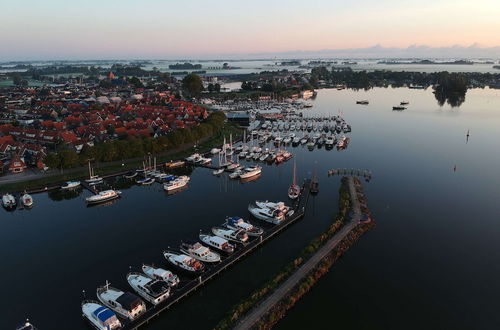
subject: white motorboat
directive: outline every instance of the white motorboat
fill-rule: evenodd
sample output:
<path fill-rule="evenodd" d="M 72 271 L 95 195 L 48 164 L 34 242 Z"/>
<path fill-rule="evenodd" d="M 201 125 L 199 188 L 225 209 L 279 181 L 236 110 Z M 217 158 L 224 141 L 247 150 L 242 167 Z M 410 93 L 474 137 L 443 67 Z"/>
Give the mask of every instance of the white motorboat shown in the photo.
<path fill-rule="evenodd" d="M 106 191 L 102 191 L 95 195 L 86 198 L 86 201 L 88 205 L 98 204 L 119 198 L 121 194 L 121 191 L 113 190 L 104 190 Z"/>
<path fill-rule="evenodd" d="M 154 305 L 156 305 L 160 303 L 169 297 L 170 293 L 170 288 L 168 284 L 162 280 L 152 279 L 140 273 L 132 272 L 127 275 L 127 280 L 131 287 L 142 297 Z"/>
<path fill-rule="evenodd" d="M 200 233 L 199 236 L 200 240 L 205 244 L 228 254 L 230 254 L 234 252 L 234 245 L 230 244 L 229 241 L 223 238 L 218 236 L 214 236 L 206 234 Z"/>
<path fill-rule="evenodd" d="M 241 179 L 245 179 L 261 174 L 262 170 L 262 167 L 260 166 L 251 166 L 253 167 L 248 167 L 243 170 L 243 173 L 239 174 Z"/>
<path fill-rule="evenodd" d="M 153 279 L 156 279 L 164 281 L 169 285 L 173 287 L 174 286 L 175 286 L 179 283 L 179 279 L 177 275 L 173 274 L 171 271 L 149 265 L 144 264 L 142 267 L 142 271 L 143 271 L 145 275 Z"/>
<path fill-rule="evenodd" d="M 2 204 L 4 208 L 8 210 L 12 210 L 16 207 L 17 203 L 15 197 L 12 195 L 8 193 L 6 193 L 6 194 L 2 196 Z"/>
<path fill-rule="evenodd" d="M 275 224 L 279 224 L 289 216 L 295 212 L 289 207 L 288 207 L 282 202 L 256 201 L 255 204 L 250 204 L 248 209 L 253 216 L 261 220 Z"/>
<path fill-rule="evenodd" d="M 120 290 L 109 286 L 109 282 L 105 284 L 107 285 L 97 288 L 97 296 L 100 302 L 104 304 L 107 307 L 111 309 L 121 316 L 131 321 L 135 320 L 142 314 L 146 311 L 146 306 L 144 302 L 138 297 L 132 293 L 126 292 Z"/>
<path fill-rule="evenodd" d="M 32 207 L 34 202 L 32 196 L 28 194 L 26 192 L 20 197 L 21 202 L 25 208 L 29 208 Z"/>
<path fill-rule="evenodd" d="M 15 330 L 37 330 L 37 329 L 33 324 L 29 322 L 29 319 L 26 320 L 26 321 L 16 327 Z"/>
<path fill-rule="evenodd" d="M 229 178 L 234 179 L 236 179 L 240 177 L 240 175 L 244 172 L 241 170 L 237 170 L 229 174 Z"/>
<path fill-rule="evenodd" d="M 263 234 L 263 229 L 259 227 L 255 226 L 250 223 L 245 221 L 241 217 L 233 216 L 234 217 L 230 217 L 226 218 L 226 222 L 223 225 L 229 229 L 236 230 L 243 230 L 250 236 L 259 236 Z"/>
<path fill-rule="evenodd" d="M 67 181 L 63 186 L 62 184 L 61 189 L 66 190 L 68 190 L 76 188 L 80 186 L 81 184 L 81 182 L 79 181 Z"/>
<path fill-rule="evenodd" d="M 209 263 L 220 262 L 220 255 L 212 251 L 198 242 L 194 242 L 186 241 L 187 242 L 182 242 L 180 247 L 180 251 L 192 257 L 201 261 Z"/>
<path fill-rule="evenodd" d="M 227 240 L 232 241 L 239 243 L 244 243 L 248 241 L 248 235 L 245 231 L 240 229 L 238 230 L 227 229 L 225 228 L 216 226 L 212 228 L 212 231 L 214 235 L 218 236 Z"/>
<path fill-rule="evenodd" d="M 204 264 L 194 258 L 184 254 L 172 251 L 164 251 L 163 253 L 165 258 L 173 265 L 183 270 L 193 273 L 200 273 L 204 271 Z"/>
<path fill-rule="evenodd" d="M 155 178 L 153 177 L 144 177 L 146 178 L 139 179 L 135 182 L 138 184 L 143 185 L 150 185 L 154 183 L 155 182 Z"/>
<path fill-rule="evenodd" d="M 216 175 L 217 176 L 223 173 L 224 173 L 224 169 L 222 168 L 218 169 L 217 169 L 213 171 L 213 175 Z"/>
<path fill-rule="evenodd" d="M 118 329 L 122 327 L 121 323 L 114 312 L 106 307 L 102 306 L 99 302 L 91 300 L 84 300 L 81 305 L 82 311 L 83 316 L 90 322 L 93 327 L 99 330 L 111 330 Z"/>
<path fill-rule="evenodd" d="M 198 153 L 196 153 L 186 158 L 185 160 L 189 162 L 196 162 L 201 158 L 203 157 Z"/>
<path fill-rule="evenodd" d="M 171 181 L 164 184 L 164 190 L 169 191 L 171 191 L 179 189 L 186 186 L 189 183 L 190 179 L 188 176 L 181 176 Z"/>

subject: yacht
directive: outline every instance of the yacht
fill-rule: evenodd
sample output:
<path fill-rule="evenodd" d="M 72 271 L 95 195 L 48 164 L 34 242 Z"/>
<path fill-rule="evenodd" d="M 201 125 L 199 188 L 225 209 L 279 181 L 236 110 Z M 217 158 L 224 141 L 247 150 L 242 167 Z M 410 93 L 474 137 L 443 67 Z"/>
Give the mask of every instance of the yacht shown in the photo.
<path fill-rule="evenodd" d="M 9 210 L 13 210 L 16 206 L 17 204 L 15 199 L 14 196 L 8 193 L 6 193 L 6 194 L 2 196 L 2 204 L 5 209 Z"/>
<path fill-rule="evenodd" d="M 240 177 L 240 175 L 244 172 L 241 170 L 237 170 L 229 174 L 229 178 L 234 179 L 236 179 Z"/>
<path fill-rule="evenodd" d="M 135 320 L 142 314 L 146 311 L 146 306 L 144 302 L 138 297 L 132 293 L 126 292 L 120 290 L 109 286 L 109 282 L 105 284 L 107 285 L 97 288 L 97 296 L 100 302 L 104 304 L 107 307 L 111 309 L 121 316 L 131 321 Z"/>
<path fill-rule="evenodd" d="M 369 104 L 369 101 L 367 100 L 359 100 L 361 101 L 356 101 L 356 104 L 367 105 Z"/>
<path fill-rule="evenodd" d="M 346 136 L 342 136 L 339 141 L 337 147 L 340 148 L 345 148 L 347 145 L 348 140 Z"/>
<path fill-rule="evenodd" d="M 32 207 L 34 202 L 32 196 L 24 192 L 24 194 L 20 197 L 21 202 L 25 208 L 29 208 Z"/>
<path fill-rule="evenodd" d="M 244 231 L 240 229 L 241 230 L 234 230 L 228 229 L 221 227 L 217 227 L 217 226 L 212 228 L 212 231 L 214 235 L 218 236 L 227 240 L 232 241 L 243 244 L 248 241 L 248 234 Z"/>
<path fill-rule="evenodd" d="M 121 193 L 121 191 L 113 190 L 104 190 L 106 191 L 102 191 L 95 195 L 86 198 L 86 201 L 88 205 L 92 205 L 101 203 L 116 199 L 120 197 Z"/>
<path fill-rule="evenodd" d="M 81 305 L 82 311 L 83 316 L 90 322 L 93 327 L 99 330 L 112 330 L 121 328 L 122 326 L 115 313 L 106 307 L 102 306 L 99 302 L 91 300 L 84 300 Z"/>
<path fill-rule="evenodd" d="M 402 101 L 401 100 L 400 105 L 404 106 L 405 105 L 409 105 L 409 102 L 407 101 Z"/>
<path fill-rule="evenodd" d="M 240 164 L 236 162 L 234 163 L 232 163 L 227 166 L 226 169 L 230 171 L 233 170 L 234 170 L 240 166 Z"/>
<path fill-rule="evenodd" d="M 189 183 L 190 179 L 188 176 L 181 176 L 169 182 L 164 184 L 164 190 L 168 191 L 172 191 L 178 189 L 179 189 L 185 186 Z"/>
<path fill-rule="evenodd" d="M 146 276 L 150 277 L 150 278 L 164 281 L 169 285 L 172 287 L 177 285 L 179 283 L 179 279 L 177 275 L 174 274 L 170 271 L 160 268 L 155 267 L 151 265 L 147 265 L 145 263 L 142 267 L 142 270 Z"/>
<path fill-rule="evenodd" d="M 201 262 L 185 254 L 172 251 L 164 251 L 163 253 L 165 258 L 173 265 L 183 270 L 187 271 L 191 273 L 199 273 L 203 272 L 204 268 L 204 264 Z"/>
<path fill-rule="evenodd" d="M 328 148 L 333 148 L 334 144 L 335 144 L 335 140 L 333 136 L 328 136 L 325 141 L 325 147 Z"/>
<path fill-rule="evenodd" d="M 252 215 L 259 219 L 275 224 L 280 224 L 288 216 L 293 215 L 294 211 L 289 207 L 288 207 L 282 202 L 256 201 L 255 204 L 250 204 L 248 209 Z"/>
<path fill-rule="evenodd" d="M 224 171 L 224 169 L 222 168 L 218 168 L 220 169 L 217 169 L 213 171 L 213 175 L 217 176 L 223 173 Z"/>
<path fill-rule="evenodd" d="M 249 178 L 255 176 L 262 173 L 262 167 L 260 166 L 251 166 L 253 167 L 248 167 L 243 170 L 243 173 L 240 174 L 240 178 L 243 179 Z"/>
<path fill-rule="evenodd" d="M 156 305 L 160 303 L 168 298 L 170 294 L 170 288 L 167 283 L 162 280 L 152 279 L 140 273 L 132 272 L 127 275 L 127 280 L 131 287 L 142 297 L 154 305 Z"/>
<path fill-rule="evenodd" d="M 392 110 L 404 110 L 407 108 L 403 106 L 394 106 L 393 105 Z"/>
<path fill-rule="evenodd" d="M 62 184 L 61 189 L 66 190 L 68 190 L 76 188 L 80 186 L 81 184 L 81 182 L 79 181 L 67 181 L 63 186 Z"/>
<path fill-rule="evenodd" d="M 226 222 L 224 224 L 225 227 L 232 230 L 243 230 L 250 236 L 259 236 L 263 234 L 263 229 L 259 227 L 255 226 L 254 226 L 248 222 L 244 221 L 241 217 L 233 216 L 234 217 L 230 217 L 226 218 Z"/>
<path fill-rule="evenodd" d="M 90 161 L 88 164 L 89 174 L 89 179 L 84 180 L 90 185 L 95 185 L 100 184 L 103 182 L 103 178 L 100 177 L 94 174 L 94 170 L 93 169 L 90 165 Z"/>
<path fill-rule="evenodd" d="M 300 194 L 300 188 L 298 184 L 297 186 L 296 179 L 296 165 L 294 161 L 293 178 L 293 180 L 291 186 L 290 186 L 288 191 L 288 195 L 290 199 L 294 200 L 298 198 Z"/>
<path fill-rule="evenodd" d="M 234 252 L 234 245 L 230 244 L 227 240 L 223 238 L 218 236 L 214 236 L 206 234 L 200 233 L 199 236 L 200 240 L 205 244 L 228 254 L 230 254 Z"/>
<path fill-rule="evenodd" d="M 150 185 L 154 183 L 155 182 L 155 178 L 151 177 L 144 177 L 144 178 L 137 180 L 136 183 L 142 185 Z"/>
<path fill-rule="evenodd" d="M 198 242 L 188 241 L 186 242 L 182 242 L 180 247 L 180 251 L 190 256 L 203 262 L 212 263 L 221 261 L 220 255 L 212 251 Z"/>
<path fill-rule="evenodd" d="M 287 136 L 283 139 L 283 143 L 287 145 L 287 144 L 291 144 L 290 143 L 292 140 L 293 139 L 289 136 Z"/>
<path fill-rule="evenodd" d="M 202 157 L 199 153 L 196 153 L 186 158 L 185 160 L 189 162 L 195 162 L 199 161 Z"/>

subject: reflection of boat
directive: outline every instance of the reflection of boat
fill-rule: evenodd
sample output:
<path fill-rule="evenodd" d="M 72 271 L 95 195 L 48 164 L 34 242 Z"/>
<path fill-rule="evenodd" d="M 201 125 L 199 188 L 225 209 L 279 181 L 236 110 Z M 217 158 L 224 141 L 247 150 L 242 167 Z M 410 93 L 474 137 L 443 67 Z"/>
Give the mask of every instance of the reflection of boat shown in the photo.
<path fill-rule="evenodd" d="M 81 306 L 83 315 L 91 324 L 95 328 L 99 330 L 112 330 L 121 328 L 121 323 L 117 318 L 115 313 L 106 307 L 102 306 L 101 304 L 96 301 L 90 300 L 83 301 Z"/>
<path fill-rule="evenodd" d="M 25 208 L 29 208 L 32 207 L 34 202 L 32 196 L 31 196 L 25 192 L 20 198 L 21 202 Z"/>
<path fill-rule="evenodd" d="M 97 288 L 97 297 L 103 304 L 117 313 L 121 316 L 132 321 L 138 318 L 142 314 L 146 311 L 146 306 L 144 302 L 138 297 L 132 293 L 126 292 L 120 290 L 109 286 L 109 282 L 105 284 L 107 285 Z"/>
<path fill-rule="evenodd" d="M 201 233 L 200 232 L 199 237 L 202 242 L 203 243 L 219 250 L 228 254 L 233 253 L 234 251 L 234 247 L 233 245 L 229 243 L 229 241 L 223 238 L 218 236 L 214 236 L 206 234 Z"/>
<path fill-rule="evenodd" d="M 233 230 L 220 227 L 217 226 L 212 228 L 212 231 L 214 235 L 218 236 L 227 240 L 232 241 L 239 243 L 244 243 L 248 241 L 248 235 L 245 231 L 240 229 L 238 230 Z"/>
<path fill-rule="evenodd" d="M 112 190 L 104 190 L 106 191 L 102 191 L 95 195 L 86 198 L 86 201 L 88 205 L 98 204 L 101 203 L 113 200 L 119 198 L 121 193 L 120 191 Z"/>
<path fill-rule="evenodd" d="M 161 280 L 156 279 L 152 279 L 140 273 L 132 272 L 127 275 L 127 280 L 131 287 L 142 297 L 154 305 L 156 305 L 160 303 L 168 298 L 170 294 L 170 288 L 167 283 Z"/>
<path fill-rule="evenodd" d="M 220 255 L 212 251 L 208 248 L 202 245 L 199 242 L 187 241 L 186 242 L 182 242 L 180 247 L 180 251 L 190 256 L 203 262 L 213 263 L 214 262 L 218 262 L 221 260 Z"/>
<path fill-rule="evenodd" d="M 173 274 L 171 271 L 149 265 L 144 264 L 142 267 L 143 272 L 149 277 L 153 279 L 156 279 L 164 281 L 170 285 L 171 286 L 175 286 L 179 283 L 179 279 L 177 275 Z"/>
<path fill-rule="evenodd" d="M 15 199 L 14 196 L 8 193 L 6 193 L 6 194 L 2 196 L 2 204 L 5 209 L 9 210 L 13 210 L 16 206 L 17 204 Z"/>
<path fill-rule="evenodd" d="M 61 189 L 66 190 L 73 189 L 79 187 L 81 183 L 80 181 L 67 181 L 63 186 L 62 184 Z"/>
<path fill-rule="evenodd" d="M 255 181 L 256 181 L 263 175 L 259 174 L 248 178 L 240 179 L 240 183 L 245 184 L 245 183 L 249 183 Z"/>
<path fill-rule="evenodd" d="M 226 222 L 223 224 L 228 228 L 234 230 L 243 230 L 250 236 L 259 236 L 263 234 L 263 229 L 259 227 L 253 225 L 248 222 L 244 221 L 241 217 L 232 216 L 234 217 L 230 217 L 226 218 Z"/>
<path fill-rule="evenodd" d="M 183 270 L 193 273 L 201 273 L 204 269 L 204 264 L 197 260 L 189 256 L 182 253 L 178 253 L 173 251 L 164 251 L 163 253 L 165 258 L 173 265 Z"/>
<path fill-rule="evenodd" d="M 294 161 L 293 178 L 293 180 L 291 186 L 289 187 L 288 194 L 289 198 L 293 200 L 298 198 L 300 194 L 300 187 L 297 185 L 296 180 L 296 165 Z"/>

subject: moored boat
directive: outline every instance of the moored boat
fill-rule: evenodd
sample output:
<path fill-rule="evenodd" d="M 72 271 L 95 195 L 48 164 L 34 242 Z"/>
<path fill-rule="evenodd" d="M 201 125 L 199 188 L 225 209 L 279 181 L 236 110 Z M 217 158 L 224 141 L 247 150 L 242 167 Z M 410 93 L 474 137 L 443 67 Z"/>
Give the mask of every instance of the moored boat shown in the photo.
<path fill-rule="evenodd" d="M 156 279 L 152 279 L 140 273 L 134 272 L 130 272 L 127 276 L 127 280 L 130 286 L 142 297 L 154 305 L 156 305 L 160 303 L 169 297 L 170 293 L 170 288 L 167 283 L 162 280 Z"/>
<path fill-rule="evenodd" d="M 186 186 L 189 183 L 190 179 L 188 176 L 181 176 L 171 181 L 164 184 L 164 190 L 169 191 L 171 191 L 179 189 Z"/>
<path fill-rule="evenodd" d="M 263 234 L 263 229 L 259 227 L 255 226 L 241 218 L 241 217 L 234 216 L 232 217 L 227 217 L 224 226 L 228 228 L 228 229 L 237 230 L 243 230 L 250 236 L 259 236 Z"/>
<path fill-rule="evenodd" d="M 177 275 L 173 274 L 171 271 L 149 265 L 144 264 L 142 267 L 142 271 L 143 271 L 145 275 L 153 279 L 156 279 L 164 281 L 169 285 L 171 286 L 175 286 L 179 283 L 179 279 Z"/>
<path fill-rule="evenodd" d="M 63 185 L 62 184 L 61 189 L 66 190 L 73 189 L 78 187 L 82 184 L 81 183 L 80 181 L 68 181 Z"/>
<path fill-rule="evenodd" d="M 221 237 L 200 233 L 199 236 L 200 240 L 205 244 L 228 254 L 230 254 L 234 252 L 234 245 L 230 244 L 229 241 Z"/>
<path fill-rule="evenodd" d="M 297 185 L 296 180 L 296 165 L 294 161 L 293 178 L 293 180 L 291 185 L 288 190 L 288 195 L 290 199 L 294 200 L 298 198 L 300 194 L 300 187 Z"/>
<path fill-rule="evenodd" d="M 231 241 L 244 244 L 248 241 L 248 235 L 245 231 L 240 229 L 238 230 L 227 229 L 225 228 L 216 226 L 212 228 L 212 233 L 215 235 L 225 239 Z"/>
<path fill-rule="evenodd" d="M 177 267 L 188 272 L 193 273 L 199 273 L 203 272 L 204 268 L 204 264 L 190 256 L 180 253 L 173 251 L 169 250 L 163 252 L 164 256 L 168 262 Z"/>
<path fill-rule="evenodd" d="M 97 288 L 97 296 L 100 302 L 104 304 L 107 307 L 111 309 L 121 316 L 127 319 L 132 321 L 138 318 L 142 314 L 146 311 L 146 306 L 144 302 L 138 297 L 132 293 L 126 292 L 120 290 L 109 286 L 109 282 L 105 284 L 107 285 Z"/>
<path fill-rule="evenodd" d="M 221 261 L 220 255 L 212 251 L 198 242 L 190 241 L 185 241 L 187 242 L 182 242 L 180 247 L 180 251 L 194 258 L 203 262 L 212 263 Z"/>
<path fill-rule="evenodd" d="M 111 330 L 118 329 L 122 327 L 121 323 L 114 312 L 108 308 L 101 305 L 99 302 L 91 300 L 84 300 L 81 305 L 82 310 L 82 314 L 91 324 L 95 328 L 99 330 Z"/>
<path fill-rule="evenodd" d="M 8 193 L 7 193 L 2 196 L 2 204 L 4 208 L 8 210 L 14 210 L 17 204 L 16 200 L 14 196 Z"/>
<path fill-rule="evenodd" d="M 25 208 L 29 208 L 33 206 L 34 202 L 32 196 L 24 192 L 24 194 L 20 197 L 21 202 Z"/>
<path fill-rule="evenodd" d="M 86 201 L 88 205 L 92 205 L 101 203 L 116 199 L 120 197 L 122 191 L 112 190 L 113 189 L 109 190 L 102 191 L 95 195 L 86 198 Z"/>
<path fill-rule="evenodd" d="M 243 173 L 240 174 L 240 178 L 243 179 L 249 178 L 255 176 L 262 173 L 262 167 L 260 166 L 251 166 L 253 167 L 248 167 L 243 170 Z"/>

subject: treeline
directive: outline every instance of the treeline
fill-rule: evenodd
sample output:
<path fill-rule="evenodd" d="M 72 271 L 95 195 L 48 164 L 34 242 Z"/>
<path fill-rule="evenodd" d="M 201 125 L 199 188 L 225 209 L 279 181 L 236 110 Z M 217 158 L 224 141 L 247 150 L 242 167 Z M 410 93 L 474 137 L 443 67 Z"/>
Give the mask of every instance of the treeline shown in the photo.
<path fill-rule="evenodd" d="M 200 64 L 194 64 L 186 62 L 187 63 L 178 63 L 170 65 L 169 64 L 169 69 L 180 70 L 198 70 L 202 68 L 202 65 Z"/>
<path fill-rule="evenodd" d="M 63 146 L 59 149 L 57 153 L 50 153 L 45 157 L 44 161 L 47 166 L 52 169 L 63 168 L 72 168 L 84 165 L 90 160 L 101 162 L 108 162 L 141 157 L 148 153 L 156 154 L 176 149 L 184 144 L 198 141 L 214 135 L 220 132 L 224 125 L 227 116 L 222 112 L 213 112 L 204 122 L 197 126 L 192 128 L 178 129 L 165 136 L 161 136 L 157 138 L 131 138 L 123 140 L 115 140 L 97 144 L 93 146 L 85 145 L 82 151 L 78 155 L 74 149 L 70 149 Z"/>

